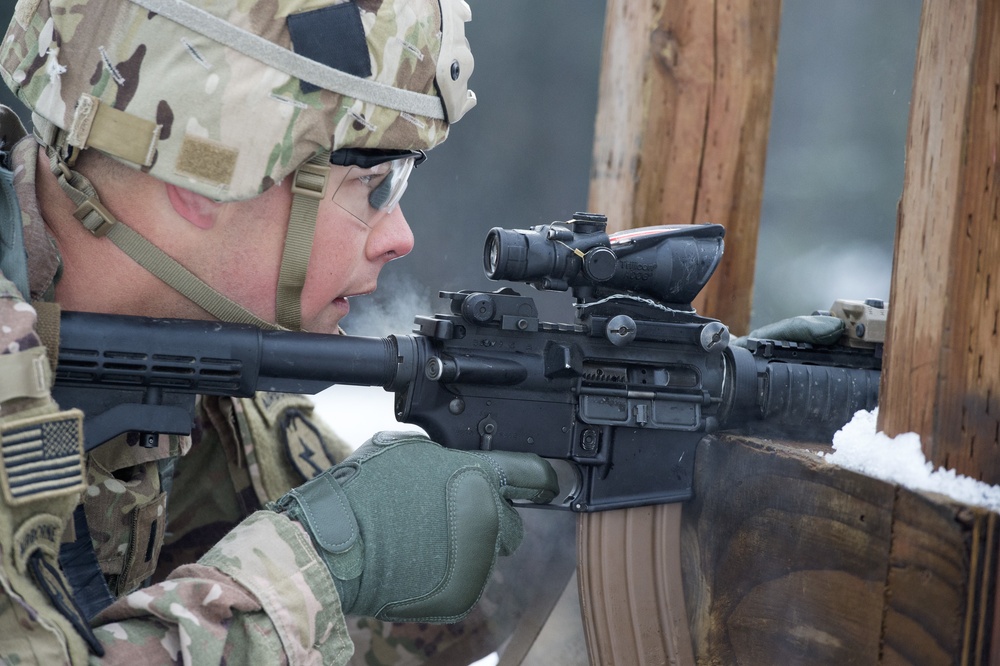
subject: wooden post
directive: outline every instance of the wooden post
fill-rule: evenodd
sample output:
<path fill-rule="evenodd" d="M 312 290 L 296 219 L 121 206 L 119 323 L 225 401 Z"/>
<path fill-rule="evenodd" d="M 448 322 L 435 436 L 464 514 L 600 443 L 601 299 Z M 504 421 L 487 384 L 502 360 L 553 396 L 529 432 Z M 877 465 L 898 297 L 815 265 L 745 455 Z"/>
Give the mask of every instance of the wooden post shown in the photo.
<path fill-rule="evenodd" d="M 716 274 L 695 303 L 699 312 L 720 319 L 738 335 L 748 332 L 759 221 L 780 16 L 780 2 L 741 0 L 655 2 L 651 0 L 608 0 L 589 204 L 591 211 L 607 213 L 611 229 L 667 224 L 718 223 L 726 227 L 726 253 Z"/>
<path fill-rule="evenodd" d="M 720 267 L 695 304 L 699 312 L 721 319 L 736 334 L 745 333 L 749 325 L 758 227 L 780 17 L 780 1 L 705 0 L 608 0 L 589 208 L 608 215 L 613 229 L 665 224 L 720 223 L 726 227 L 726 252 Z M 589 653 L 594 664 L 693 664 L 693 654 L 681 580 L 679 541 L 682 508 L 676 504 L 586 515 L 580 519 L 578 549 L 580 594 Z"/>
<path fill-rule="evenodd" d="M 992 0 L 950 2 L 924 1 L 917 55 L 903 191 L 899 210 L 885 362 L 881 385 L 879 428 L 892 435 L 908 431 L 919 432 L 928 460 L 993 484 L 1000 483 L 1000 200 L 1000 4 Z"/>

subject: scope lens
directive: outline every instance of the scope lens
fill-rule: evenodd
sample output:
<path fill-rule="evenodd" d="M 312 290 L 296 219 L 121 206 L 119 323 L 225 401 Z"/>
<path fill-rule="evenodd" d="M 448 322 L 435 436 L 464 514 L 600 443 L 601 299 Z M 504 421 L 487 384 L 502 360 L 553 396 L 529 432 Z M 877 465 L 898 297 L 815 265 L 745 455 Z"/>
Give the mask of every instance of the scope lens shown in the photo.
<path fill-rule="evenodd" d="M 484 255 L 484 268 L 487 275 L 490 279 L 494 279 L 498 271 L 500 252 L 500 239 L 496 229 L 493 229 L 488 233 Z"/>
<path fill-rule="evenodd" d="M 487 277 L 493 280 L 508 280 L 519 281 L 536 277 L 544 277 L 550 273 L 554 263 L 552 243 L 546 240 L 543 232 L 535 230 L 511 230 L 500 227 L 494 227 L 488 232 L 484 246 L 483 263 Z"/>

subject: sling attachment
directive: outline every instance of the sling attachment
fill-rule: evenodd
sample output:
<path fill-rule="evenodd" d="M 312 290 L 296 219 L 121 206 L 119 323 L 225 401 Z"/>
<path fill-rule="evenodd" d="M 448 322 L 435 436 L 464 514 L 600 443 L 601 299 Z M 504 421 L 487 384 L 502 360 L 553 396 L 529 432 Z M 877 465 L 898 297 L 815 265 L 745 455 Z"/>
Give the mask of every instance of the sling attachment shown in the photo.
<path fill-rule="evenodd" d="M 44 347 L 35 347 L 12 353 L 0 354 L 0 376 L 3 380 L 0 384 L 0 403 L 22 398 L 41 399 L 48 396 L 51 379 L 51 371 L 50 366 L 46 359 L 46 351 Z"/>
<path fill-rule="evenodd" d="M 86 642 L 90 650 L 97 656 L 104 656 L 104 649 L 90 628 L 90 619 L 113 602 L 111 595 L 98 564 L 84 518 L 82 534 L 78 518 L 83 518 L 83 505 L 78 505 L 74 513 L 75 528 L 77 532 L 77 541 L 62 545 L 59 556 L 60 566 L 69 583 L 69 590 L 55 567 L 36 552 L 29 561 L 29 569 L 37 583 L 57 610 L 66 618 Z M 82 552 L 89 549 L 89 557 L 84 566 L 87 576 L 79 576 L 81 563 L 68 556 L 72 552 Z M 84 587 L 85 581 L 90 581 L 91 585 Z"/>
<path fill-rule="evenodd" d="M 41 301 L 33 301 L 32 305 L 36 311 L 37 316 L 35 330 L 45 347 L 51 372 L 55 372 L 58 361 L 60 339 L 61 307 L 57 303 Z"/>

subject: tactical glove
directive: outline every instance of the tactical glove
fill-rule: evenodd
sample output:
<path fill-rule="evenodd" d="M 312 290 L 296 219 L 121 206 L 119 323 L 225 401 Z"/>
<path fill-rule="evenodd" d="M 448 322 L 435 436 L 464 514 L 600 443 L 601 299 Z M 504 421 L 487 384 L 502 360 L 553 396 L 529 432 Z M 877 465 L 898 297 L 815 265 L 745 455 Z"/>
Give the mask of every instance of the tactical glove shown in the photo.
<path fill-rule="evenodd" d="M 545 461 L 535 455 L 506 452 L 466 452 L 446 449 L 416 434 L 383 432 L 376 435 L 343 462 L 286 494 L 273 506 L 304 526 L 333 575 L 345 614 L 363 615 L 396 622 L 456 622 L 465 616 L 478 600 L 490 576 L 497 554 L 510 555 L 518 546 L 524 534 L 521 519 L 508 500 L 550 501 L 559 491 L 555 473 Z"/>
<path fill-rule="evenodd" d="M 807 316 L 798 316 L 782 320 L 751 331 L 749 335 L 735 339 L 732 343 L 738 346 L 746 346 L 746 339 L 764 339 L 806 343 L 822 345 L 830 345 L 836 343 L 842 335 L 844 330 L 844 322 L 837 317 L 822 315 L 811 315 Z"/>

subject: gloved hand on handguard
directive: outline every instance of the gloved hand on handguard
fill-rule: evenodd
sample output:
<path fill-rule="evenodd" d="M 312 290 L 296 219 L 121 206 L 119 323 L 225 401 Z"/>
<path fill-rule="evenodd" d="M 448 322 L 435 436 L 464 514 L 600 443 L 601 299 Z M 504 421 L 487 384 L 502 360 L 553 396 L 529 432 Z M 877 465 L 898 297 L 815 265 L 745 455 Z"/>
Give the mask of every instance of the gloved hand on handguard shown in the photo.
<path fill-rule="evenodd" d="M 837 317 L 825 315 L 804 315 L 784 319 L 761 327 L 752 331 L 748 335 L 734 339 L 732 344 L 745 347 L 747 339 L 758 339 L 777 340 L 815 344 L 820 345 L 830 345 L 835 343 L 841 338 L 845 326 L 844 321 Z"/>

